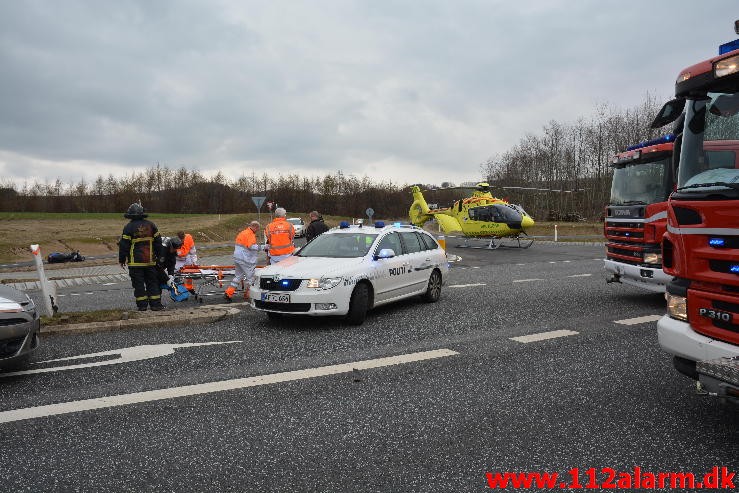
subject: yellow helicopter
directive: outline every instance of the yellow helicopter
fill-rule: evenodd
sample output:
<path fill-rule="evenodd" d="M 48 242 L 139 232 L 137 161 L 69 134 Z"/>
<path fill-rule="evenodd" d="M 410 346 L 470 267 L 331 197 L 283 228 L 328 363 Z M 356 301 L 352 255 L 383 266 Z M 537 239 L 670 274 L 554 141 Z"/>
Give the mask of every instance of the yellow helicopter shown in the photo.
<path fill-rule="evenodd" d="M 525 230 L 533 226 L 535 221 L 520 206 L 492 196 L 489 183 L 482 182 L 477 184 L 471 196 L 457 200 L 449 208 L 430 208 L 425 199 L 419 186 L 413 186 L 411 190 L 414 200 L 409 211 L 410 221 L 415 225 L 421 227 L 429 220 L 435 219 L 444 233 L 461 232 L 465 239 L 465 244 L 459 247 L 469 247 L 466 241 L 470 238 L 490 239 L 486 249 L 497 249 L 502 245 L 504 239 L 511 238 L 517 240 L 517 245 L 505 245 L 528 249 L 533 243 L 533 238 L 527 237 Z"/>

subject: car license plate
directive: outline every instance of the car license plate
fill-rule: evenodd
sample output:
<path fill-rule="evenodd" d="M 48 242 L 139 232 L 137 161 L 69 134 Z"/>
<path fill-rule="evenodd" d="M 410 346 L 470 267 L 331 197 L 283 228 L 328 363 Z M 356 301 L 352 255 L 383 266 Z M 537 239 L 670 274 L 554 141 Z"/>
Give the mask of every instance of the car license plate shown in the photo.
<path fill-rule="evenodd" d="M 731 313 L 705 308 L 699 308 L 699 315 L 709 318 L 713 320 L 727 322 L 731 323 L 733 316 Z"/>
<path fill-rule="evenodd" d="M 262 301 L 266 302 L 285 303 L 290 303 L 290 295 L 285 293 L 262 293 Z"/>

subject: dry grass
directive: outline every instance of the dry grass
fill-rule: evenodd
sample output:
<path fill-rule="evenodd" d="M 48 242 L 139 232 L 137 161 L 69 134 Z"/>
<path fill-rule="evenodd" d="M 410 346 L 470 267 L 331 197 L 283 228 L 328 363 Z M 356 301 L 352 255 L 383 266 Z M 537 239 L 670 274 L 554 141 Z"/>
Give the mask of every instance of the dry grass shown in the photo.
<path fill-rule="evenodd" d="M 98 256 L 117 252 L 117 241 L 127 220 L 120 214 L 100 214 L 0 213 L 0 263 L 24 262 L 33 260 L 33 256 L 30 252 L 30 244 L 40 244 L 43 257 L 52 252 L 66 252 L 77 250 L 84 256 Z M 271 220 L 269 214 L 264 213 L 259 216 L 255 214 L 208 214 L 151 214 L 148 218 L 155 223 L 163 236 L 173 236 L 178 231 L 183 230 L 192 234 L 197 245 L 208 244 L 212 245 L 223 244 L 230 245 L 235 237 L 250 221 L 260 219 L 264 226 Z M 327 216 L 326 221 L 329 226 L 336 226 L 343 218 Z M 309 223 L 307 214 L 296 214 L 289 217 L 301 217 Z M 69 267 L 77 264 L 54 264 Z M 91 265 L 86 261 L 84 265 Z"/>
<path fill-rule="evenodd" d="M 137 318 L 140 314 L 135 311 L 130 311 L 117 309 L 115 310 L 100 310 L 88 312 L 76 312 L 57 314 L 52 317 L 42 316 L 41 319 L 42 326 L 48 326 L 97 322 L 106 322 L 122 320 L 125 312 L 127 318 Z"/>
<path fill-rule="evenodd" d="M 66 252 L 77 249 L 85 256 L 98 256 L 117 252 L 117 241 L 127 220 L 120 214 L 74 214 L 0 213 L 0 263 L 31 261 L 33 257 L 29 248 L 31 244 L 40 244 L 42 256 L 57 251 Z M 257 214 L 208 215 L 204 214 L 185 215 L 181 214 L 153 214 L 148 218 L 156 223 L 162 235 L 173 235 L 181 229 L 193 234 L 197 244 L 224 245 L 227 251 L 237 233 L 247 225 L 249 221 L 257 219 Z M 580 236 L 595 239 L 602 235 L 602 223 L 563 223 L 558 224 L 558 233 L 560 237 Z M 538 222 L 528 233 L 535 236 L 554 236 L 554 222 Z M 336 216 L 324 216 L 325 222 L 331 227 L 348 218 Z M 260 218 L 263 225 L 267 224 L 270 218 L 265 212 Z M 428 231 L 435 231 L 436 225 L 427 225 Z M 294 214 L 303 218 L 308 223 L 307 214 Z M 59 264 L 68 266 L 76 264 Z"/>

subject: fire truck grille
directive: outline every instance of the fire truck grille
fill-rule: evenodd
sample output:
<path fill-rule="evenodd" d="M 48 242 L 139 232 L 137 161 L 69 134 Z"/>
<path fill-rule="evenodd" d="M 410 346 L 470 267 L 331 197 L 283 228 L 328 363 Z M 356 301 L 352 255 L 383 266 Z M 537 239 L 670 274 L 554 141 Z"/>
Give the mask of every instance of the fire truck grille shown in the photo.
<path fill-rule="evenodd" d="M 733 319 L 731 322 L 722 320 L 712 320 L 714 326 L 726 330 L 739 333 L 739 310 L 739 304 L 726 302 L 717 300 L 712 300 L 712 308 L 725 312 L 729 312 L 733 314 Z"/>
<path fill-rule="evenodd" d="M 636 222 L 632 223 L 626 222 L 618 222 L 606 221 L 606 228 L 622 228 L 643 229 L 645 225 L 641 222 Z"/>
<path fill-rule="evenodd" d="M 627 263 L 639 264 L 643 263 L 643 252 L 624 249 L 611 246 L 607 246 L 607 252 L 611 254 L 626 256 L 631 258 L 632 260 L 623 259 L 619 257 L 618 260 Z"/>
<path fill-rule="evenodd" d="M 731 274 L 735 274 L 732 269 L 736 267 L 736 262 L 725 261 L 717 260 L 709 260 L 709 266 L 712 271 L 717 272 Z"/>

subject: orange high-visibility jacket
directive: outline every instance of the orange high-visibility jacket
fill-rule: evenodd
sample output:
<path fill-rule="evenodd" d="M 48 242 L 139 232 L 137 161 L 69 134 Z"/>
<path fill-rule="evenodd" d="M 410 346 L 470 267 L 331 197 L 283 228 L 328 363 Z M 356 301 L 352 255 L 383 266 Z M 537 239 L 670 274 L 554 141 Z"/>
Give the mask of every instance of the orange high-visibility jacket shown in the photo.
<path fill-rule="evenodd" d="M 284 217 L 277 217 L 266 227 L 266 235 L 269 246 L 269 252 L 270 256 L 275 256 L 291 254 L 295 249 L 293 241 L 295 233 L 293 225 L 288 222 Z"/>
<path fill-rule="evenodd" d="M 234 258 L 235 262 L 241 262 L 251 264 L 256 264 L 258 253 L 261 248 L 257 241 L 255 234 L 252 229 L 247 227 L 237 235 L 235 241 Z"/>
<path fill-rule="evenodd" d="M 182 247 L 177 250 L 177 256 L 182 257 L 187 256 L 194 247 L 194 241 L 193 236 L 186 232 L 184 239 L 182 241 Z"/>

